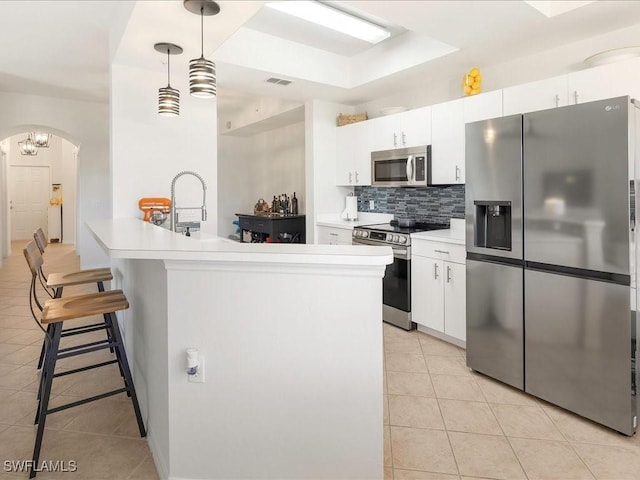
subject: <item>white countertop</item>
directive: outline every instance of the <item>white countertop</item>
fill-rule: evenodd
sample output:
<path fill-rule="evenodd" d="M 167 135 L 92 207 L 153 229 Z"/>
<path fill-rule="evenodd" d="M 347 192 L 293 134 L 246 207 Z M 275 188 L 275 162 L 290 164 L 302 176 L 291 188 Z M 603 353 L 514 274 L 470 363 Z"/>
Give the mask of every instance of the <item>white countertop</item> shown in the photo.
<path fill-rule="evenodd" d="M 336 228 L 351 229 L 358 226 L 383 223 L 387 223 L 393 219 L 393 214 L 387 214 L 367 212 L 358 212 L 358 220 L 352 221 L 343 220 L 339 214 L 318 214 L 316 218 L 316 224 L 319 226 L 324 226 Z"/>
<path fill-rule="evenodd" d="M 451 219 L 451 229 L 435 230 L 415 233 L 411 234 L 411 239 L 437 241 L 455 244 L 465 245 L 465 219 Z"/>
<path fill-rule="evenodd" d="M 138 219 L 126 218 L 97 220 L 88 222 L 88 226 L 99 243 L 112 258 L 180 260 L 193 261 L 221 261 L 300 264 L 351 265 L 373 266 L 390 264 L 393 260 L 391 247 L 371 246 L 351 246 L 300 244 L 273 244 L 241 243 L 232 241 L 203 232 L 194 233 L 192 237 L 187 237 Z"/>

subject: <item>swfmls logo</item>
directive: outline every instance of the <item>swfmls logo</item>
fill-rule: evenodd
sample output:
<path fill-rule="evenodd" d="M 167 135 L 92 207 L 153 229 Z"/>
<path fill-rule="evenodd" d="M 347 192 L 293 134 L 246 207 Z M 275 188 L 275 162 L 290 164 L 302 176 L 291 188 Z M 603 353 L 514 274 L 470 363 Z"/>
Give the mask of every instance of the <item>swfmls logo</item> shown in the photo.
<path fill-rule="evenodd" d="M 605 106 L 605 111 L 609 112 L 610 111 L 615 110 L 619 110 L 620 109 L 620 105 L 616 105 L 618 104 L 614 105 L 609 105 Z"/>

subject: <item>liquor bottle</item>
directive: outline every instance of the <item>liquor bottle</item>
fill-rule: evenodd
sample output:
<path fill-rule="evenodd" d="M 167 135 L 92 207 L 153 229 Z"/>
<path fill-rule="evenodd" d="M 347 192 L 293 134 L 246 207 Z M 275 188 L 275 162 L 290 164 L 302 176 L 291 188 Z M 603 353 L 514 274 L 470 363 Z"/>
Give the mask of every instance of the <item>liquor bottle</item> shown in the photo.
<path fill-rule="evenodd" d="M 297 215 L 298 213 L 298 199 L 296 198 L 296 194 L 294 191 L 293 196 L 291 202 L 292 203 L 291 212 L 292 214 Z"/>

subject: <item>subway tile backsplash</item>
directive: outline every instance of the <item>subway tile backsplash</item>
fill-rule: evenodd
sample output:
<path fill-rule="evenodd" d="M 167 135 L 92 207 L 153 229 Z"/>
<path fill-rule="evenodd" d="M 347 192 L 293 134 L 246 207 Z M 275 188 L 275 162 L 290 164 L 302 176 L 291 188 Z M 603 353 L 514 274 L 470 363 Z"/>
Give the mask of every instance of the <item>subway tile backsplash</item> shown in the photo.
<path fill-rule="evenodd" d="M 418 221 L 434 223 L 448 223 L 450 218 L 464 218 L 465 210 L 465 185 L 452 185 L 451 186 L 414 188 L 410 187 L 396 188 L 374 187 L 355 187 L 354 193 L 358 198 L 358 211 L 394 214 L 396 218 L 414 218 Z M 374 209 L 369 208 L 370 200 L 374 200 Z"/>

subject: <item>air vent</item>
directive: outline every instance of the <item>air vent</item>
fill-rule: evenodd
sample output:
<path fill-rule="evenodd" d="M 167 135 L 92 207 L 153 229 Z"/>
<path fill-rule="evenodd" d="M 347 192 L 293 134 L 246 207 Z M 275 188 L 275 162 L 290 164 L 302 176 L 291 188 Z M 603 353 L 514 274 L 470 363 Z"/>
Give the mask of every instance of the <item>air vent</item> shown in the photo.
<path fill-rule="evenodd" d="M 292 83 L 291 81 L 278 78 L 274 77 L 270 77 L 272 78 L 267 79 L 266 82 L 285 86 L 290 84 Z"/>

